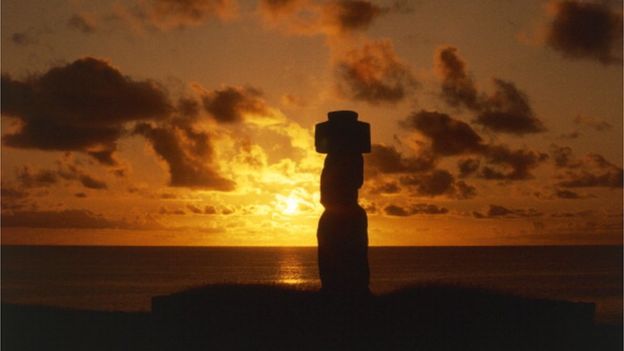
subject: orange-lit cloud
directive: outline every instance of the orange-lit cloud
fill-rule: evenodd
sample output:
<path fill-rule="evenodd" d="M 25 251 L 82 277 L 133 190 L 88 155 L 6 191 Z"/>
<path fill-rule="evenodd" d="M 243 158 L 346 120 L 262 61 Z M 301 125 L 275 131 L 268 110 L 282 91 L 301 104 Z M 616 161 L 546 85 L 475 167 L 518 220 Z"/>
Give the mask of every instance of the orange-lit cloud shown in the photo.
<path fill-rule="evenodd" d="M 424 204 L 420 203 L 405 207 L 400 206 L 396 205 L 389 205 L 384 208 L 385 214 L 392 216 L 405 217 L 420 214 L 432 215 L 445 214 L 449 212 L 447 208 L 441 207 L 431 204 Z"/>

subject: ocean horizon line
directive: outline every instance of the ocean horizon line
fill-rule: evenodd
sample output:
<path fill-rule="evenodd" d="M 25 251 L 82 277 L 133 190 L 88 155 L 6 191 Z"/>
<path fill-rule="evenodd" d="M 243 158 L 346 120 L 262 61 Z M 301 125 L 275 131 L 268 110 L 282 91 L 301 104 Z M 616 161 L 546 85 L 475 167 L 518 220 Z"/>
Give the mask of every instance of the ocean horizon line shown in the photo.
<path fill-rule="evenodd" d="M 63 247 L 86 248 L 179 248 L 270 248 L 317 248 L 317 245 L 104 245 L 94 244 L 90 245 L 78 244 L 6 244 L 0 243 L 0 248 L 8 247 Z M 624 243 L 618 244 L 543 244 L 539 245 L 535 244 L 495 245 L 369 245 L 369 248 L 512 248 L 516 247 L 520 248 L 527 247 L 624 247 Z"/>

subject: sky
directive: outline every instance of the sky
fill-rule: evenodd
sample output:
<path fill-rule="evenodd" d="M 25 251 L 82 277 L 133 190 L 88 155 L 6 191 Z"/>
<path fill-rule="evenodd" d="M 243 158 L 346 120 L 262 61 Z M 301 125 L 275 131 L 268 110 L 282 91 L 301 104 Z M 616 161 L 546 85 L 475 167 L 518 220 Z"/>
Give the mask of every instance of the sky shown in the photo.
<path fill-rule="evenodd" d="M 370 245 L 558 245 L 622 243 L 623 114 L 622 3 L 618 1 L 482 1 L 206 0 L 48 0 L 3 0 L 1 6 L 2 244 L 122 245 L 315 246 L 316 227 L 323 208 L 319 202 L 319 182 L 324 156 L 314 151 L 314 124 L 325 121 L 328 111 L 349 109 L 371 125 L 372 152 L 365 155 L 365 182 L 358 199 L 368 213 Z"/>

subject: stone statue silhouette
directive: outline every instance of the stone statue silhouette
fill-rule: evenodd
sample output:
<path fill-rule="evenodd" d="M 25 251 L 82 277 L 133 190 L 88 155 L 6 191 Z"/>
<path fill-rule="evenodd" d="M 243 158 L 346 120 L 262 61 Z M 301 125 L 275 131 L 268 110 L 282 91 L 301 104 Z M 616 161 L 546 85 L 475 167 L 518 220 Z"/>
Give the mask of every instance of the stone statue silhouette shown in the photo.
<path fill-rule="evenodd" d="M 319 271 L 323 291 L 332 293 L 363 294 L 369 292 L 369 272 L 367 252 L 368 247 L 367 220 L 366 212 L 358 203 L 358 189 L 363 185 L 363 160 L 362 153 L 370 153 L 370 124 L 357 121 L 358 115 L 355 111 L 334 111 L 328 113 L 328 121 L 315 125 L 315 145 L 317 153 L 327 153 L 320 181 L 321 203 L 326 208 L 319 221 L 317 234 Z"/>

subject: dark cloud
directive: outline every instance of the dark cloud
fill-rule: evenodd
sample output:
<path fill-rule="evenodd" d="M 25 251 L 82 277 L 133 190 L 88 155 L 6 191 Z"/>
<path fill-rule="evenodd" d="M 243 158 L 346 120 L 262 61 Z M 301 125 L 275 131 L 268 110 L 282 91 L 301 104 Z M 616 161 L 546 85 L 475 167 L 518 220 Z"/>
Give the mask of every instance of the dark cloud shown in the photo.
<path fill-rule="evenodd" d="M 547 28 L 546 39 L 546 44 L 551 48 L 567 58 L 576 59 L 591 59 L 606 64 L 622 65 L 622 18 L 621 5 L 613 9 L 605 2 L 557 1 L 553 1 L 550 7 L 553 13 L 553 17 Z"/>
<path fill-rule="evenodd" d="M 460 172 L 460 177 L 466 177 L 472 174 L 477 174 L 481 178 L 497 180 L 520 180 L 532 178 L 531 171 L 548 158 L 548 155 L 524 149 L 513 150 L 504 145 L 485 144 L 480 136 L 466 123 L 453 118 L 446 114 L 438 112 L 421 110 L 410 115 L 400 125 L 410 130 L 418 131 L 430 140 L 432 153 L 438 157 L 468 154 L 483 157 L 483 162 L 478 158 L 463 159 L 458 161 L 458 165 Z M 482 163 L 485 163 L 478 174 L 477 171 Z"/>
<path fill-rule="evenodd" d="M 87 154 L 96 160 L 100 163 L 105 165 L 112 166 L 118 165 L 118 162 L 114 155 L 116 149 L 104 149 L 106 150 L 101 150 L 87 151 Z"/>
<path fill-rule="evenodd" d="M 380 16 L 391 11 L 402 11 L 399 6 L 382 7 L 370 1 L 350 0 L 309 1 L 303 0 L 261 0 L 259 6 L 260 12 L 267 23 L 280 28 L 291 34 L 308 35 L 314 35 L 321 34 L 329 36 L 339 36 L 364 31 L 370 27 Z"/>
<path fill-rule="evenodd" d="M 45 169 L 39 170 L 32 170 L 29 166 L 25 166 L 17 170 L 16 178 L 17 182 L 23 187 L 27 188 L 42 187 L 46 187 L 51 186 L 57 183 L 59 179 L 59 177 L 56 171 L 49 170 Z"/>
<path fill-rule="evenodd" d="M 66 65 L 52 68 L 44 74 L 34 75 L 25 80 L 16 80 L 8 75 L 1 75 L 2 115 L 18 118 L 22 123 L 21 129 L 14 133 L 5 135 L 3 139 L 5 145 L 20 148 L 31 148 L 45 150 L 62 150 L 87 152 L 105 150 L 115 150 L 117 140 L 123 133 L 124 124 L 133 121 L 166 118 L 172 109 L 167 96 L 160 86 L 150 81 L 136 81 L 125 75 L 105 61 L 88 57 Z M 94 154 L 94 158 L 109 162 L 108 158 L 100 154 Z"/>
<path fill-rule="evenodd" d="M 563 133 L 558 136 L 559 139 L 570 139 L 570 140 L 579 138 L 581 135 L 581 133 L 580 132 L 575 130 L 576 131 L 574 131 L 567 133 Z"/>
<path fill-rule="evenodd" d="M 531 171 L 548 159 L 548 155 L 543 153 L 535 152 L 531 150 L 521 149 L 512 150 L 508 146 L 502 145 L 490 145 L 484 149 L 483 155 L 489 166 L 482 167 L 479 176 L 486 179 L 497 180 L 523 180 L 533 178 Z"/>
<path fill-rule="evenodd" d="M 477 193 L 477 191 L 475 187 L 468 184 L 463 181 L 459 181 L 455 183 L 455 188 L 453 193 L 451 193 L 452 196 L 458 199 L 470 199 L 476 197 Z"/>
<path fill-rule="evenodd" d="M 221 123 L 235 123 L 243 121 L 246 114 L 270 115 L 269 108 L 265 101 L 261 98 L 262 94 L 259 90 L 249 87 L 225 87 L 227 88 L 206 93 L 202 98 L 203 105 L 207 112 L 217 121 Z"/>
<path fill-rule="evenodd" d="M 1 218 L 1 225 L 3 228 L 14 227 L 39 228 L 68 228 L 91 229 L 117 228 L 130 229 L 139 229 L 139 225 L 120 220 L 111 220 L 87 210 L 77 209 L 68 209 L 59 211 L 18 211 L 11 213 L 2 213 Z"/>
<path fill-rule="evenodd" d="M 447 170 L 435 170 L 425 174 L 404 177 L 401 179 L 401 183 L 413 189 L 419 195 L 432 197 L 449 193 L 452 189 L 454 178 Z"/>
<path fill-rule="evenodd" d="M 16 188 L 8 185 L 2 184 L 1 188 L 0 189 L 0 198 L 5 199 L 22 199 L 27 197 L 28 196 L 28 192 L 27 192 L 22 189 Z"/>
<path fill-rule="evenodd" d="M 588 127 L 595 130 L 600 132 L 610 130 L 614 127 L 611 124 L 603 120 L 601 120 L 587 116 L 578 115 L 574 120 L 575 124 L 576 124 L 582 127 Z"/>
<path fill-rule="evenodd" d="M 397 183 L 393 182 L 388 182 L 374 187 L 371 191 L 371 193 L 376 194 L 394 194 L 399 193 L 401 189 L 400 188 Z"/>
<path fill-rule="evenodd" d="M 473 216 L 480 219 L 485 218 L 523 218 L 541 217 L 543 214 L 535 209 L 509 209 L 505 207 L 491 204 L 486 214 L 479 212 L 473 212 Z"/>
<path fill-rule="evenodd" d="M 75 165 L 70 163 L 66 160 L 57 161 L 57 169 L 43 169 L 33 170 L 28 165 L 18 169 L 16 175 L 17 182 L 24 188 L 49 187 L 58 183 L 62 180 L 70 181 L 74 181 L 79 183 L 86 188 L 95 189 L 107 189 L 107 183 L 84 172 Z"/>
<path fill-rule="evenodd" d="M 165 207 L 161 207 L 158 213 L 161 215 L 185 215 L 186 213 L 181 209 L 170 209 Z"/>
<path fill-rule="evenodd" d="M 522 92 L 511 82 L 505 81 L 498 79 L 494 79 L 496 90 L 494 94 L 486 98 L 483 102 L 479 113 L 476 118 L 475 122 L 493 131 L 519 135 L 541 132 L 545 130 L 544 126 L 540 120 L 536 118 L 526 95 Z"/>
<path fill-rule="evenodd" d="M 363 101 L 371 104 L 396 103 L 404 99 L 409 91 L 415 87 L 416 81 L 409 68 L 400 61 L 389 41 L 373 41 L 365 43 L 362 47 L 347 52 L 344 56 L 339 58 L 335 65 L 335 71 L 338 81 L 338 89 L 341 95 L 354 100 Z"/>
<path fill-rule="evenodd" d="M 23 187 L 19 187 L 11 184 L 2 183 L 0 191 L 0 206 L 3 211 L 11 211 L 23 209 L 27 205 L 30 194 Z"/>
<path fill-rule="evenodd" d="M 234 189 L 234 182 L 219 175 L 214 165 L 212 148 L 208 134 L 194 130 L 191 126 L 184 123 L 172 123 L 165 125 L 155 126 L 145 123 L 141 123 L 136 126 L 134 133 L 144 136 L 152 146 L 154 150 L 168 165 L 170 177 L 169 185 L 178 187 L 201 188 L 223 191 L 229 191 Z"/>
<path fill-rule="evenodd" d="M 410 215 L 408 211 L 405 208 L 394 205 L 389 205 L 384 208 L 384 210 L 387 215 L 394 216 L 398 216 L 403 217 L 408 216 Z"/>
<path fill-rule="evenodd" d="M 441 90 L 441 96 L 450 106 L 467 108 L 477 114 L 475 122 L 492 131 L 520 135 L 545 131 L 543 124 L 535 115 L 531 107 L 527 96 L 516 87 L 514 83 L 494 78 L 495 92 L 489 96 L 479 92 L 473 80 L 466 71 L 466 62 L 459 56 L 456 47 L 441 47 L 436 51 L 435 60 L 436 70 L 442 81 Z"/>
<path fill-rule="evenodd" d="M 96 22 L 94 18 L 88 14 L 83 13 L 79 14 L 75 14 L 70 17 L 67 22 L 67 26 L 72 29 L 79 31 L 86 34 L 91 34 L 95 32 L 97 28 Z"/>
<path fill-rule="evenodd" d="M 556 190 L 555 194 L 558 198 L 565 199 L 579 199 L 584 198 L 575 192 L 567 190 Z"/>
<path fill-rule="evenodd" d="M 438 74 L 442 80 L 442 98 L 450 105 L 454 107 L 464 106 L 473 110 L 480 110 L 480 97 L 473 79 L 467 75 L 465 68 L 466 64 L 457 54 L 457 48 L 451 47 L 444 47 L 438 48 L 435 57 L 435 67 Z"/>
<path fill-rule="evenodd" d="M 212 19 L 225 20 L 229 19 L 237 15 L 238 10 L 237 3 L 233 0 L 148 0 L 139 2 L 136 6 L 127 9 L 119 4 L 117 15 L 130 22 L 133 27 L 143 28 L 155 28 L 161 30 L 181 29 L 189 27 L 200 26 Z"/>
<path fill-rule="evenodd" d="M 622 188 L 623 184 L 623 169 L 614 165 L 601 168 L 597 170 L 600 173 L 591 173 L 585 170 L 575 171 L 568 171 L 565 176 L 565 180 L 559 182 L 558 185 L 562 187 L 569 188 L 592 187 Z"/>
<path fill-rule="evenodd" d="M 621 188 L 623 185 L 623 169 L 611 163 L 599 154 L 591 153 L 580 159 L 575 158 L 570 147 L 563 146 L 551 145 L 551 153 L 555 162 L 555 166 L 563 171 L 557 176 L 560 180 L 557 185 L 566 188 L 598 187 Z"/>
<path fill-rule="evenodd" d="M 207 215 L 216 214 L 217 212 L 216 208 L 213 206 L 205 206 L 203 209 L 194 205 L 190 204 L 186 206 L 192 213 L 197 214 L 203 214 Z"/>
<path fill-rule="evenodd" d="M 199 208 L 191 204 L 188 204 L 187 207 L 192 213 L 197 214 L 203 214 L 203 211 Z"/>
<path fill-rule="evenodd" d="M 414 195 L 419 196 L 433 197 L 442 195 L 457 199 L 467 199 L 475 197 L 477 193 L 476 188 L 462 181 L 456 182 L 454 176 L 448 171 L 439 169 L 430 172 L 405 176 L 400 178 L 401 185 L 405 186 L 412 191 Z"/>
<path fill-rule="evenodd" d="M 336 1 L 329 1 L 323 8 L 323 17 L 325 23 L 340 32 L 363 30 L 367 29 L 373 22 L 378 17 L 385 12 L 384 8 L 367 1 L 349 0 L 340 0 Z"/>
<path fill-rule="evenodd" d="M 10 38 L 12 42 L 16 45 L 21 46 L 25 46 L 33 44 L 36 42 L 36 39 L 31 35 L 25 32 L 16 32 L 12 34 Z"/>
<path fill-rule="evenodd" d="M 79 180 L 82 185 L 87 188 L 94 189 L 107 189 L 107 184 L 103 181 L 96 179 L 89 175 L 83 174 L 78 177 Z"/>
<path fill-rule="evenodd" d="M 594 211 L 590 210 L 582 210 L 584 211 L 570 212 L 561 212 L 554 213 L 550 216 L 552 217 L 559 218 L 587 218 L 594 214 Z"/>
<path fill-rule="evenodd" d="M 290 14 L 296 10 L 297 10 L 297 7 L 302 5 L 304 1 L 298 0 L 260 0 L 259 5 L 261 11 L 268 13 L 274 16 L 277 16 L 283 14 Z"/>
<path fill-rule="evenodd" d="M 556 167 L 561 168 L 575 168 L 580 166 L 579 162 L 573 158 L 573 152 L 571 148 L 566 146 L 560 146 L 553 144 L 551 147 L 550 153 Z"/>
<path fill-rule="evenodd" d="M 445 214 L 449 212 L 447 208 L 441 207 L 431 204 L 416 204 L 406 207 L 402 207 L 392 204 L 385 207 L 384 210 L 385 213 L 390 216 L 398 216 L 403 217 L 420 214 L 430 215 Z"/>
<path fill-rule="evenodd" d="M 433 168 L 435 160 L 432 154 L 426 151 L 416 156 L 403 156 L 398 150 L 392 146 L 388 146 L 377 144 L 373 144 L 371 148 L 371 153 L 366 155 L 366 159 L 365 166 L 369 174 L 373 175 L 377 173 L 390 174 L 420 172 L 430 170 Z"/>
<path fill-rule="evenodd" d="M 479 169 L 480 165 L 480 160 L 478 159 L 473 158 L 469 158 L 467 159 L 460 159 L 457 164 L 458 166 L 459 172 L 459 176 L 461 177 L 465 177 L 469 176 L 473 174 Z"/>
<path fill-rule="evenodd" d="M 74 196 L 78 198 L 84 198 L 88 197 L 86 193 L 82 192 L 77 192 L 79 193 L 75 193 Z"/>
<path fill-rule="evenodd" d="M 449 156 L 470 153 L 480 152 L 484 147 L 481 137 L 466 123 L 455 119 L 446 114 L 440 112 L 421 110 L 421 111 L 413 113 L 404 121 L 401 124 L 406 127 L 420 132 L 431 140 L 432 150 L 436 155 Z"/>

